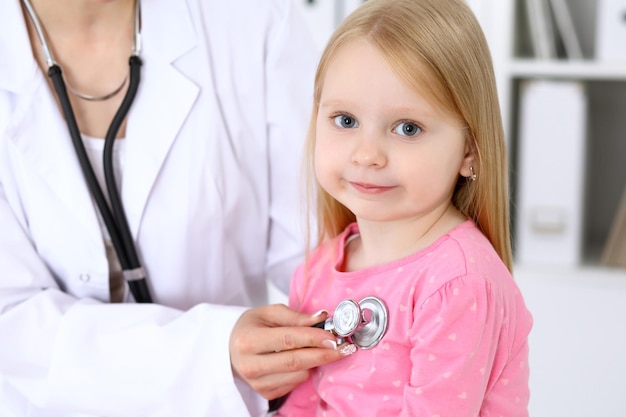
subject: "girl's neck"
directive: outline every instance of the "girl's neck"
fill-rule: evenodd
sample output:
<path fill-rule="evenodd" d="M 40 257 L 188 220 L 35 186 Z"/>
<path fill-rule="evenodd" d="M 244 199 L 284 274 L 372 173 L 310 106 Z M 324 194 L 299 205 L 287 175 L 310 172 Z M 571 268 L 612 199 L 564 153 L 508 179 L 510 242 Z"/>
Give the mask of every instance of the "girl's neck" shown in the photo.
<path fill-rule="evenodd" d="M 360 239 L 354 239 L 347 248 L 345 271 L 353 271 L 390 262 L 410 255 L 428 247 L 443 235 L 468 219 L 451 204 L 422 218 L 402 221 L 382 222 L 373 222 L 361 219 L 356 219 L 359 225 Z"/>

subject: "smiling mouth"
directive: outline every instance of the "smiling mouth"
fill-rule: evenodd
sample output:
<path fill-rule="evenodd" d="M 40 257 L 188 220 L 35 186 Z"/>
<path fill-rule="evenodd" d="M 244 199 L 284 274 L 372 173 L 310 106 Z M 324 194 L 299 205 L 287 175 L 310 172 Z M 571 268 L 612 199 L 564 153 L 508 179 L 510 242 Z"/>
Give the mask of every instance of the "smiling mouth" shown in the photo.
<path fill-rule="evenodd" d="M 378 194 L 383 193 L 390 190 L 394 188 L 393 186 L 383 186 L 372 184 L 354 182 L 350 182 L 350 184 L 353 188 L 362 193 L 369 194 Z"/>

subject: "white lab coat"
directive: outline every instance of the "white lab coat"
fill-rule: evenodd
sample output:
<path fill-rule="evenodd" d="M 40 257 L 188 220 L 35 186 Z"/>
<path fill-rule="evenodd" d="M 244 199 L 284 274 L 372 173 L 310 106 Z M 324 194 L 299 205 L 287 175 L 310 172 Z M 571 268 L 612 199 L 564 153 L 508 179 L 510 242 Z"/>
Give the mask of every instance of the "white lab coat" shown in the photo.
<path fill-rule="evenodd" d="M 266 302 L 266 278 L 275 279 L 286 290 L 292 270 L 300 260 L 304 243 L 304 220 L 299 189 L 302 143 L 307 130 L 314 71 L 319 54 L 302 21 L 294 16 L 293 0 L 144 0 L 142 4 L 143 64 L 140 88 L 130 112 L 126 134 L 126 156 L 121 195 L 156 305 L 108 304 L 108 266 L 96 210 L 85 185 L 60 111 L 33 57 L 18 0 L 0 1 L 0 417 L 48 416 L 174 417 L 262 415 L 267 403 L 231 375 L 227 338 L 244 308 Z"/>

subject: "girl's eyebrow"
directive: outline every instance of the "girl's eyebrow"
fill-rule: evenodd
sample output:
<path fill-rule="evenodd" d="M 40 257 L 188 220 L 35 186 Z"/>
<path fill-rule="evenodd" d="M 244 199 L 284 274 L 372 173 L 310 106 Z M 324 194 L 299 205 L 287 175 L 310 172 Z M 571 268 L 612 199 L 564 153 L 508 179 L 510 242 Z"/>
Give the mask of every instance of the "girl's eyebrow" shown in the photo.
<path fill-rule="evenodd" d="M 433 107 L 431 103 L 426 103 L 426 107 L 422 105 L 418 106 L 399 105 L 385 108 L 385 113 L 403 113 L 409 115 L 414 115 L 411 117 L 427 118 L 436 117 L 438 114 L 440 109 Z M 325 108 L 354 108 L 355 106 L 359 106 L 359 103 L 349 99 L 341 98 L 332 98 L 321 101 L 319 107 L 320 109 Z"/>
<path fill-rule="evenodd" d="M 338 107 L 345 106 L 351 104 L 350 101 L 346 100 L 336 99 L 332 99 L 328 100 L 325 100 L 320 103 L 320 107 Z"/>

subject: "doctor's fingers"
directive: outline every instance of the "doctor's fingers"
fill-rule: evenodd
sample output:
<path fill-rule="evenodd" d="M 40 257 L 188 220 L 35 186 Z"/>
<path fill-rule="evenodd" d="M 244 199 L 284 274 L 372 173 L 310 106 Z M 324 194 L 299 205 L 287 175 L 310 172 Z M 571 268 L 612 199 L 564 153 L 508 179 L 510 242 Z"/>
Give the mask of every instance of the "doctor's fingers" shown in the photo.
<path fill-rule="evenodd" d="M 336 349 L 318 348 L 311 348 L 295 349 L 283 351 L 262 355 L 262 359 L 258 362 L 256 371 L 260 375 L 279 373 L 297 372 L 321 366 L 335 361 L 350 355 L 356 351 L 356 346 L 349 344 L 343 344 Z"/>
<path fill-rule="evenodd" d="M 246 336 L 239 337 L 239 344 L 237 348 L 240 352 L 257 353 L 268 353 L 305 348 L 321 348 L 331 350 L 336 350 L 337 346 L 335 341 L 335 337 L 328 331 L 312 327 L 277 327 L 275 328 L 262 328 L 250 329 Z"/>
<path fill-rule="evenodd" d="M 249 322 L 255 322 L 270 327 L 290 327 L 299 326 L 308 327 L 323 321 L 328 317 L 328 311 L 321 310 L 313 315 L 299 312 L 290 308 L 283 304 L 275 304 L 247 310 L 240 319 L 240 321 Z"/>
<path fill-rule="evenodd" d="M 333 362 L 353 353 L 356 349 L 355 345 L 343 344 L 337 350 L 331 349 L 309 348 L 298 349 L 248 356 L 238 363 L 237 370 L 241 378 L 245 380 L 260 393 L 272 392 L 273 387 L 282 383 L 287 385 L 296 384 L 306 378 L 310 369 Z M 275 396 L 283 395 L 279 393 Z"/>
<path fill-rule="evenodd" d="M 283 305 L 275 305 L 248 310 L 239 318 L 230 335 L 230 350 L 231 356 L 262 353 L 268 353 L 306 347 L 316 347 L 337 348 L 334 344 L 334 337 L 329 332 L 310 326 L 323 321 L 327 317 L 327 313 L 313 316 L 296 312 Z"/>

